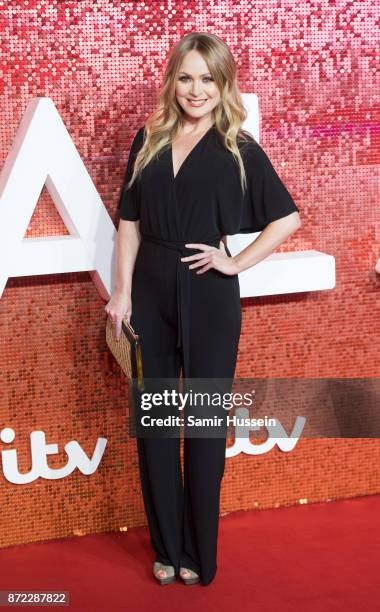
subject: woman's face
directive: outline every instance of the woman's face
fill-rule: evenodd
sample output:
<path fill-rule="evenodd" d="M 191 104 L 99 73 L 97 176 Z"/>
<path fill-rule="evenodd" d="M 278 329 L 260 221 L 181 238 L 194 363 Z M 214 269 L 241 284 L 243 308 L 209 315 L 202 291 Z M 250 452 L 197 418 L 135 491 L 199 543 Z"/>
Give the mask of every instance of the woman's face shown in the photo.
<path fill-rule="evenodd" d="M 220 100 L 220 95 L 219 90 L 211 74 L 205 61 L 200 53 L 195 50 L 191 50 L 185 56 L 180 67 L 176 84 L 176 98 L 178 103 L 182 108 L 187 119 L 192 121 L 204 119 L 211 114 L 213 110 L 218 104 Z"/>

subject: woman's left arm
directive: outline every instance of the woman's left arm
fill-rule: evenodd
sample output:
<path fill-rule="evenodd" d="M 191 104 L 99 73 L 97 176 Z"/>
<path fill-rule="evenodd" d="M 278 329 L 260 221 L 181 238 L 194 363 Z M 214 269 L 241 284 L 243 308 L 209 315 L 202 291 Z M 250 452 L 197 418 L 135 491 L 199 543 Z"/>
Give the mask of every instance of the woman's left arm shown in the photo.
<path fill-rule="evenodd" d="M 298 210 L 286 216 L 271 222 L 261 231 L 260 236 L 238 254 L 230 257 L 225 250 L 225 241 L 221 239 L 219 248 L 201 243 L 189 243 L 184 246 L 194 249 L 199 249 L 201 252 L 194 255 L 182 257 L 181 261 L 185 263 L 190 263 L 189 268 L 194 269 L 197 274 L 202 274 L 213 268 L 227 275 L 235 275 L 249 268 L 265 258 L 289 237 L 293 233 L 301 226 Z"/>
<path fill-rule="evenodd" d="M 286 216 L 276 220 L 268 224 L 261 232 L 257 239 L 236 255 L 230 258 L 233 262 L 236 272 L 234 273 L 239 273 L 260 262 L 268 256 L 302 225 L 298 211 L 296 211 Z"/>

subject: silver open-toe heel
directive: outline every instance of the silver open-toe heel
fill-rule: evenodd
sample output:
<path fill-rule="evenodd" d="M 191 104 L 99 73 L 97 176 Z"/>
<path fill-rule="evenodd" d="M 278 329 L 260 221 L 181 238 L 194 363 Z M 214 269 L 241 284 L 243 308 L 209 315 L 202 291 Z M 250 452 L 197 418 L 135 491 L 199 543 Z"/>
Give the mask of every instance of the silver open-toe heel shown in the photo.
<path fill-rule="evenodd" d="M 173 566 L 169 565 L 165 565 L 160 562 L 155 561 L 153 567 L 153 573 L 157 580 L 163 585 L 169 584 L 176 580 L 175 572 Z M 166 575 L 164 578 L 158 575 L 162 570 L 165 571 Z"/>
<path fill-rule="evenodd" d="M 199 582 L 200 578 L 198 574 L 192 570 L 188 569 L 189 568 L 180 567 L 180 575 L 184 583 L 184 584 L 189 585 L 195 584 Z M 184 571 L 185 571 L 189 574 L 186 577 L 182 575 L 183 570 Z"/>

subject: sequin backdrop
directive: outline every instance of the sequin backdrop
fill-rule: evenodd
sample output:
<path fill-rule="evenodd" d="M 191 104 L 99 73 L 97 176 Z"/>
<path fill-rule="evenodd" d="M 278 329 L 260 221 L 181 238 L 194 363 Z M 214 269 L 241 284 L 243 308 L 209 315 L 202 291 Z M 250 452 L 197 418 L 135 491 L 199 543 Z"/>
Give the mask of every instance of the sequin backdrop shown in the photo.
<path fill-rule="evenodd" d="M 379 285 L 374 269 L 379 253 L 379 128 L 378 5 L 376 1 L 332 2 L 237 1 L 219 2 L 137 2 L 29 0 L 17 1 L 0 1 L 0 15 L 2 35 L 0 129 L 2 164 L 10 148 L 19 122 L 31 96 L 52 97 L 115 223 L 117 199 L 132 137 L 154 106 L 167 51 L 183 35 L 191 31 L 206 31 L 220 35 L 231 47 L 238 65 L 240 90 L 258 94 L 262 116 L 261 142 L 300 207 L 303 226 L 281 250 L 314 248 L 336 256 L 337 287 L 330 291 L 243 300 L 243 326 L 236 376 L 357 377 L 380 376 Z M 109 440 L 100 468 L 90 478 L 76 471 L 68 477 L 53 481 L 39 479 L 28 485 L 12 485 L 1 475 L 1 545 L 125 528 L 145 523 L 134 440 L 128 439 L 125 418 L 126 384 L 104 343 L 104 305 L 87 273 L 10 279 L 0 302 L 1 350 L 1 427 L 12 426 L 17 438 L 8 448 L 16 448 L 21 472 L 31 469 L 29 432 L 40 429 L 46 432 L 47 442 L 59 444 L 60 454 L 49 458 L 50 467 L 62 467 L 66 462 L 62 447 L 70 440 L 77 440 L 90 456 L 99 435 Z M 379 439 L 302 440 L 289 455 L 276 449 L 258 458 L 242 454 L 228 460 L 222 490 L 222 512 L 287 505 L 375 493 L 379 491 Z M 45 190 L 30 222 L 26 237 L 68 233 Z"/>

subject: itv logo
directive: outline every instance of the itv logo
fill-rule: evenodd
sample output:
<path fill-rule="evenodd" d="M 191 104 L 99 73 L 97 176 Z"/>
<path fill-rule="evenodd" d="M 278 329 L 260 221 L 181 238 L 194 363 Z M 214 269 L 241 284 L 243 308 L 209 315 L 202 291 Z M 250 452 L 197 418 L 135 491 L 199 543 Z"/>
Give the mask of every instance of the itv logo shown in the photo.
<path fill-rule="evenodd" d="M 47 457 L 59 453 L 58 444 L 47 444 L 44 431 L 33 431 L 30 436 L 31 467 L 30 471 L 25 473 L 20 471 L 18 463 L 17 449 L 7 449 L 1 451 L 2 470 L 5 478 L 10 482 L 14 484 L 28 484 L 36 480 L 40 477 L 45 479 L 52 480 L 68 477 L 77 467 L 83 475 L 91 475 L 97 470 L 104 453 L 108 439 L 102 437 L 98 438 L 93 452 L 92 457 L 88 457 L 84 450 L 75 439 L 65 444 L 64 448 L 67 458 L 66 465 L 60 468 L 49 468 L 47 461 Z M 14 429 L 7 427 L 0 431 L 0 439 L 2 443 L 7 445 L 14 442 L 16 435 Z"/>

